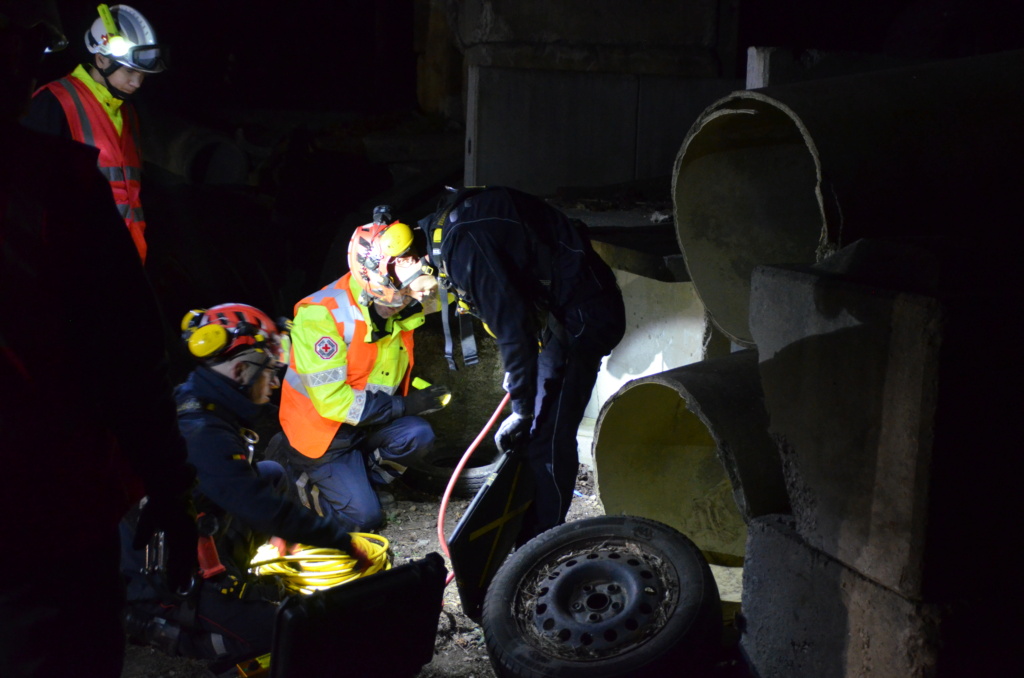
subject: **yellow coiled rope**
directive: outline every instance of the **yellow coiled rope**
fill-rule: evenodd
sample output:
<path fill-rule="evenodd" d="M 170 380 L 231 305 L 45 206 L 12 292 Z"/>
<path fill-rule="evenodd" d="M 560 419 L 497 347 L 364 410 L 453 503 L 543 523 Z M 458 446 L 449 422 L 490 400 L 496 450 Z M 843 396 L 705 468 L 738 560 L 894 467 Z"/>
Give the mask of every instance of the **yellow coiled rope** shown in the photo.
<path fill-rule="evenodd" d="M 277 575 L 288 591 L 307 594 L 339 585 L 392 567 L 388 553 L 389 541 L 380 535 L 365 533 L 352 533 L 352 539 L 368 556 L 372 564 L 365 572 L 357 572 L 355 560 L 347 554 L 337 549 L 302 547 L 292 555 L 280 556 L 276 547 L 268 543 L 260 547 L 251 562 L 250 572 L 256 575 Z"/>

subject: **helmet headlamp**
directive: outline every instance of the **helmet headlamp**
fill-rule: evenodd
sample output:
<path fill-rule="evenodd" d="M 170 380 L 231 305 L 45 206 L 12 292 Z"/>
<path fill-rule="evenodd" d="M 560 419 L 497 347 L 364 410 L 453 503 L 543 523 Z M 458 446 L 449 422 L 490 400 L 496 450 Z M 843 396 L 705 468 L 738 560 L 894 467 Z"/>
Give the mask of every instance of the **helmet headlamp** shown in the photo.
<path fill-rule="evenodd" d="M 166 50 L 158 44 L 152 27 L 142 14 L 133 8 L 125 5 L 116 5 L 111 8 L 104 4 L 97 6 L 99 16 L 85 36 L 86 45 L 91 53 L 104 55 L 120 65 L 146 73 L 158 73 L 166 68 Z M 116 70 L 117 66 L 112 66 L 112 70 Z"/>

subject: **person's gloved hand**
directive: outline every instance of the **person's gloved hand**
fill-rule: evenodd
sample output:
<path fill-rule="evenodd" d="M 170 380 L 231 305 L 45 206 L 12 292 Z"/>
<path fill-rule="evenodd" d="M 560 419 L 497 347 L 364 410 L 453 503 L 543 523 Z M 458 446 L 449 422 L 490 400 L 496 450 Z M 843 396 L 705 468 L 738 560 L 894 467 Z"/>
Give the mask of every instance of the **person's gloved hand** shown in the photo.
<path fill-rule="evenodd" d="M 141 509 L 133 541 L 133 548 L 138 549 L 144 548 L 158 532 L 163 531 L 166 557 L 166 574 L 168 586 L 172 591 L 187 590 L 198 568 L 197 548 L 198 544 L 198 535 L 196 521 L 196 512 L 190 490 L 176 494 L 150 494 Z"/>
<path fill-rule="evenodd" d="M 447 400 L 450 395 L 450 391 L 447 387 L 440 385 L 434 385 L 421 389 L 411 389 L 409 393 L 405 398 L 405 415 L 422 415 L 432 413 L 440 410 L 447 404 Z"/>
<path fill-rule="evenodd" d="M 353 535 L 349 534 L 347 543 L 339 545 L 339 549 L 347 554 L 356 561 L 356 570 L 361 573 L 366 572 L 374 563 L 358 541 L 354 540 Z"/>
<path fill-rule="evenodd" d="M 280 557 L 284 557 L 295 553 L 298 549 L 298 545 L 294 544 L 289 544 L 285 539 L 275 536 L 269 538 L 268 543 L 275 548 Z"/>
<path fill-rule="evenodd" d="M 494 438 L 496 445 L 501 453 L 509 452 L 514 449 L 519 441 L 526 438 L 532 424 L 533 418 L 532 414 L 528 415 L 520 414 L 514 412 L 506 418 L 499 427 Z"/>

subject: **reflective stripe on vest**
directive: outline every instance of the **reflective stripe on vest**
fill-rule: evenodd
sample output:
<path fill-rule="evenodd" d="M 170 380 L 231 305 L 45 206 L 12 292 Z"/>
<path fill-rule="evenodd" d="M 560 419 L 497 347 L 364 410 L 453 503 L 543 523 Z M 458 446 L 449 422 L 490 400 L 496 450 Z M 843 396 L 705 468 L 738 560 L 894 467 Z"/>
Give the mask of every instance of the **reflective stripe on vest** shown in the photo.
<path fill-rule="evenodd" d="M 352 302 L 346 290 L 335 288 L 319 290 L 299 303 L 306 305 L 323 305 L 327 306 L 346 345 L 350 347 L 354 340 L 357 327 L 365 326 L 363 313 L 359 306 Z M 348 370 L 347 366 L 314 373 L 298 375 L 304 386 L 296 391 L 308 398 L 308 388 L 347 380 Z M 364 391 L 353 386 L 353 403 L 346 412 L 344 423 L 355 425 L 360 421 L 366 402 L 366 395 Z M 379 390 L 393 394 L 396 389 L 380 387 L 374 384 L 367 384 L 366 388 L 372 392 Z M 333 300 L 335 308 L 328 304 L 324 304 L 328 300 Z"/>
<path fill-rule="evenodd" d="M 324 305 L 325 300 L 334 299 L 335 307 L 328 307 L 346 345 L 350 345 L 354 339 L 356 326 L 364 323 L 364 317 L 361 309 L 356 305 L 352 303 L 346 291 L 338 289 L 326 289 L 313 294 L 303 300 L 299 304 L 315 304 Z"/>
<path fill-rule="evenodd" d="M 299 375 L 302 381 L 312 387 L 345 381 L 348 372 L 347 365 L 343 367 L 334 368 L 318 372 Z"/>
<path fill-rule="evenodd" d="M 64 88 L 69 95 L 75 107 L 76 113 L 82 129 L 82 138 L 77 140 L 90 146 L 97 147 L 91 124 L 90 119 L 84 107 L 83 103 L 74 86 L 68 78 L 63 78 L 56 81 L 56 83 Z M 73 132 L 71 136 L 75 136 Z"/>
<path fill-rule="evenodd" d="M 315 373 L 302 375 L 291 369 L 287 370 L 285 380 L 297 393 L 305 398 L 309 398 L 307 386 L 313 387 L 345 381 L 347 377 L 347 366 Z M 345 417 L 345 423 L 354 424 L 359 422 L 365 405 L 366 397 L 364 391 L 353 389 L 354 401 L 347 411 Z M 373 391 L 382 390 L 390 394 L 394 394 L 395 388 L 382 388 L 370 383 L 367 390 Z"/>
<path fill-rule="evenodd" d="M 364 342 L 368 329 L 362 308 L 357 305 L 349 289 L 351 277 L 347 274 L 327 287 L 305 298 L 296 304 L 294 313 L 297 317 L 302 306 L 318 305 L 330 311 L 339 337 L 343 337 L 348 350 L 348 365 L 303 375 L 295 369 L 295 348 L 294 344 L 281 393 L 280 421 L 292 447 L 306 456 L 313 458 L 322 457 L 343 422 L 320 416 L 310 397 L 310 390 L 318 386 L 346 381 L 352 389 L 353 401 L 343 415 L 337 414 L 347 424 L 356 424 L 361 421 L 367 400 L 367 393 L 385 393 L 389 395 L 403 394 L 408 386 L 413 360 L 412 330 L 403 330 L 400 337 L 382 339 L 381 344 Z M 409 365 L 397 375 L 394 369 L 384 368 L 383 374 L 390 374 L 397 383 L 375 384 L 369 379 L 380 378 L 382 373 L 378 362 L 382 357 L 377 348 L 382 344 L 390 346 L 387 350 L 392 359 L 400 360 L 396 367 L 407 360 Z M 401 341 L 401 357 L 395 355 L 399 349 L 390 341 Z"/>
<path fill-rule="evenodd" d="M 144 221 L 143 211 L 141 207 L 137 208 L 131 208 L 130 206 L 122 204 L 118 204 L 117 207 L 122 218 L 126 219 L 130 219 L 137 222 Z"/>
<path fill-rule="evenodd" d="M 141 258 L 144 262 L 147 248 L 144 236 L 146 226 L 140 199 L 141 176 L 142 172 L 141 145 L 136 114 L 131 106 L 122 105 L 120 109 L 122 124 L 120 134 L 103 106 L 78 77 L 68 76 L 41 87 L 52 93 L 64 111 L 72 138 L 99 150 L 98 168 L 110 184 L 115 203 L 130 232 Z"/>
<path fill-rule="evenodd" d="M 138 168 L 132 167 L 123 168 L 115 166 L 111 167 L 100 166 L 98 170 L 111 182 L 123 182 L 127 180 L 136 181 L 141 181 L 141 172 Z"/>

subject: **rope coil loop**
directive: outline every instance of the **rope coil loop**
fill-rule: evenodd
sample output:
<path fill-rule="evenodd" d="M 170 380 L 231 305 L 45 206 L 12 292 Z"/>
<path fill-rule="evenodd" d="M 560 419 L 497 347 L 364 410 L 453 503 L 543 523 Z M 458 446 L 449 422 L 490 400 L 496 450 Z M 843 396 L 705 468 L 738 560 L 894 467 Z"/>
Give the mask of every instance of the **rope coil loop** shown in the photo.
<path fill-rule="evenodd" d="M 278 576 L 287 591 L 294 593 L 310 594 L 316 591 L 326 589 L 391 568 L 388 540 L 381 535 L 366 533 L 352 533 L 352 539 L 366 553 L 372 564 L 367 570 L 360 572 L 356 569 L 356 560 L 339 549 L 307 547 L 301 547 L 290 555 L 281 556 L 277 548 L 271 544 L 264 544 L 258 549 L 251 562 L 250 573 L 259 576 Z"/>

